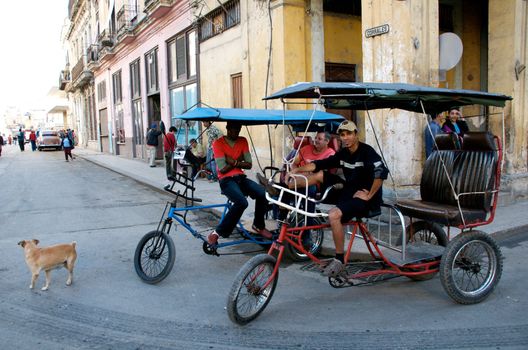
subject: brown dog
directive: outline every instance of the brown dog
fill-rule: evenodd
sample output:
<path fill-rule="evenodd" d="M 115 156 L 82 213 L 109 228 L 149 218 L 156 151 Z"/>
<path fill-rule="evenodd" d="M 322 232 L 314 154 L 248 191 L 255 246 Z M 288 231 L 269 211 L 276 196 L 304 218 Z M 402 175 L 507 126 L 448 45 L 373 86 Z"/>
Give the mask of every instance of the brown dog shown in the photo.
<path fill-rule="evenodd" d="M 46 284 L 42 289 L 43 291 L 48 290 L 50 282 L 50 274 L 52 269 L 63 267 L 67 269 L 69 274 L 66 284 L 68 287 L 72 282 L 74 265 L 77 257 L 75 241 L 70 244 L 59 244 L 43 248 L 37 247 L 39 240 L 35 239 L 30 240 L 24 240 L 17 243 L 25 250 L 25 260 L 32 274 L 30 288 L 33 289 L 36 281 L 39 276 L 40 271 L 44 269 L 46 276 Z"/>

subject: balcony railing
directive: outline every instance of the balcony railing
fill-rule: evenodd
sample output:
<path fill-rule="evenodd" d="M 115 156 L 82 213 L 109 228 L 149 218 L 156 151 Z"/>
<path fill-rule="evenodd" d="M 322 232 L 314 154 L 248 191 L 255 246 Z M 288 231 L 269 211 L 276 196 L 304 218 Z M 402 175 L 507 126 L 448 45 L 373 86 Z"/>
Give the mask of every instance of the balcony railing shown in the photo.
<path fill-rule="evenodd" d="M 134 29 L 136 23 L 137 17 L 137 6 L 123 5 L 118 12 L 116 17 L 117 21 L 117 35 L 119 36 L 125 33 L 129 32 Z"/>
<path fill-rule="evenodd" d="M 71 72 L 71 76 L 73 88 L 81 87 L 85 85 L 90 82 L 93 77 L 93 73 L 88 69 L 86 65 L 87 59 L 86 55 L 82 55 L 82 56 L 77 62 L 74 66 Z"/>
<path fill-rule="evenodd" d="M 59 81 L 59 89 L 61 90 L 65 90 L 67 84 L 70 83 L 71 79 L 70 78 L 70 71 L 68 70 L 62 70 L 60 74 Z"/>
<path fill-rule="evenodd" d="M 145 4 L 144 12 L 148 15 L 152 17 L 157 18 L 161 17 L 167 13 L 175 2 L 174 0 L 145 0 L 144 6 Z"/>
<path fill-rule="evenodd" d="M 101 47 L 110 47 L 114 46 L 115 42 L 115 34 L 106 29 L 101 32 L 101 33 L 98 38 L 98 42 Z"/>

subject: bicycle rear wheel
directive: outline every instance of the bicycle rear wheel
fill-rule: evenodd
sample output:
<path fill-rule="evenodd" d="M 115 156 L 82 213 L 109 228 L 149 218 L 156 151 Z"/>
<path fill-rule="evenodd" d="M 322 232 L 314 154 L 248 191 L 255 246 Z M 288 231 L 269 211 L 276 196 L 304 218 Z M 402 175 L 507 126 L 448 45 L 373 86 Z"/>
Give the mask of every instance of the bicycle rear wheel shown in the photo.
<path fill-rule="evenodd" d="M 227 309 L 228 315 L 231 321 L 240 325 L 245 325 L 257 317 L 265 308 L 273 295 L 278 279 L 278 272 L 266 288 L 262 288 L 271 277 L 276 264 L 275 257 L 265 254 L 260 254 L 249 260 L 239 271 L 234 281 L 228 296 L 227 305 Z"/>
<path fill-rule="evenodd" d="M 143 281 L 150 284 L 154 284 L 158 283 L 167 277 L 173 267 L 175 259 L 175 247 L 172 239 L 165 233 L 161 231 L 151 231 L 141 238 L 137 246 L 134 257 L 134 264 L 136 272 Z"/>
<path fill-rule="evenodd" d="M 317 229 L 309 230 L 304 230 L 301 235 L 302 244 L 305 250 L 313 255 L 317 255 L 321 251 L 324 238 L 324 230 L 321 228 Z M 291 245 L 289 244 L 285 244 L 285 252 L 290 259 L 297 262 L 309 260 L 308 256 Z M 299 216 L 298 221 L 294 216 L 290 220 L 289 227 L 301 227 L 306 226 L 305 221 L 305 216 Z M 321 220 L 318 218 L 312 218 L 311 225 L 321 225 Z"/>

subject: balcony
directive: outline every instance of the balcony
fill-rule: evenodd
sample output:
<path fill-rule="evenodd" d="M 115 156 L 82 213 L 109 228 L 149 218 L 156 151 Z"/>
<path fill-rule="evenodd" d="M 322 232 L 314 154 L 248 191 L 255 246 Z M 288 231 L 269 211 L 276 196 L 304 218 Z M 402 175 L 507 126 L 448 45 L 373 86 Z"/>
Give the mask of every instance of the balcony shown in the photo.
<path fill-rule="evenodd" d="M 122 43 L 127 44 L 134 40 L 134 29 L 137 23 L 137 6 L 124 5 L 118 12 L 116 17 L 117 21 L 117 41 Z"/>
<path fill-rule="evenodd" d="M 95 69 L 99 67 L 99 46 L 96 44 L 91 44 L 87 49 L 87 55 L 86 53 L 87 59 L 87 67 L 92 73 Z"/>
<path fill-rule="evenodd" d="M 94 76 L 92 72 L 88 68 L 86 65 L 87 59 L 86 55 L 83 55 L 78 61 L 73 68 L 71 72 L 72 90 L 75 90 L 84 86 L 90 83 Z"/>
<path fill-rule="evenodd" d="M 98 58 L 100 63 L 107 59 L 115 55 L 114 49 L 115 41 L 115 35 L 111 32 L 107 30 L 103 30 L 98 38 Z"/>
<path fill-rule="evenodd" d="M 145 0 L 145 5 L 144 12 L 149 16 L 153 18 L 159 18 L 165 15 L 170 10 L 173 5 L 175 1 L 173 0 Z"/>
<path fill-rule="evenodd" d="M 64 90 L 66 89 L 66 85 L 71 82 L 69 69 L 65 70 L 62 70 L 60 74 L 59 81 L 59 88 L 60 90 Z"/>

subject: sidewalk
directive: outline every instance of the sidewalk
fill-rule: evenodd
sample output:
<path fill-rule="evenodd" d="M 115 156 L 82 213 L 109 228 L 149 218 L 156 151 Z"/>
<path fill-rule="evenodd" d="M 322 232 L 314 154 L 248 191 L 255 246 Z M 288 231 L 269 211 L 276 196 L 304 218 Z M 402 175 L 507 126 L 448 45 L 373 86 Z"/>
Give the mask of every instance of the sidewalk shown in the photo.
<path fill-rule="evenodd" d="M 77 147 L 74 152 L 75 155 L 95 164 L 131 178 L 160 192 L 167 193 L 162 188 L 170 182 L 166 179 L 165 168 L 163 161 L 157 161 L 157 166 L 151 169 L 145 161 L 129 159 Z M 497 208 L 494 220 L 491 224 L 482 227 L 482 231 L 501 237 L 504 237 L 528 231 L 528 201 L 524 200 L 511 204 L 505 205 L 501 205 Z M 226 197 L 221 194 L 218 182 L 210 183 L 204 179 L 198 179 L 195 184 L 196 189 L 195 196 L 203 200 L 202 205 L 225 203 Z M 244 213 L 243 221 L 252 221 L 254 213 L 254 200 L 249 200 L 249 206 Z M 323 246 L 326 249 L 333 250 L 333 244 L 331 234 L 326 234 Z M 248 176 L 256 181 L 254 173 L 247 172 Z"/>

